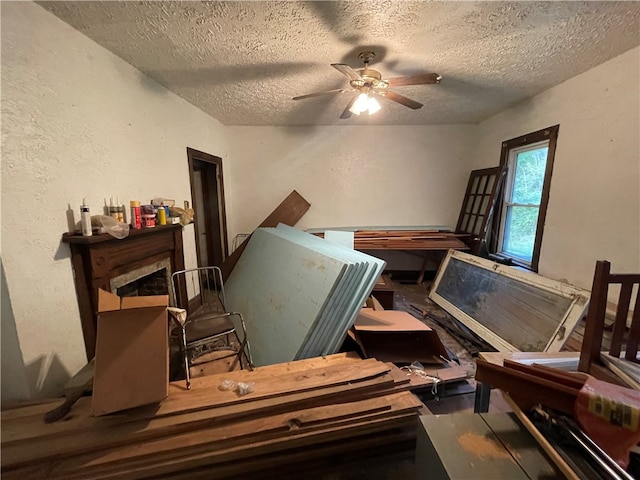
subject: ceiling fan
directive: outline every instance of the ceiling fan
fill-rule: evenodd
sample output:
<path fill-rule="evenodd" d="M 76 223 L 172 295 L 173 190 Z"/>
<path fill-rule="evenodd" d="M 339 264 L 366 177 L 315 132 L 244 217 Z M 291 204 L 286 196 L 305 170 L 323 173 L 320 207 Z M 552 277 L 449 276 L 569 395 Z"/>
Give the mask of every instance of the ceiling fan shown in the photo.
<path fill-rule="evenodd" d="M 358 58 L 364 62 L 364 68 L 356 70 L 345 64 L 330 64 L 349 79 L 350 88 L 341 88 L 294 97 L 293 100 L 298 100 L 330 94 L 357 92 L 340 116 L 341 120 L 350 118 L 352 114 L 359 115 L 363 113 L 373 114 L 381 108 L 375 97 L 380 96 L 403 105 L 412 109 L 419 109 L 424 105 L 390 90 L 388 88 L 411 85 L 439 84 L 442 77 L 436 73 L 421 73 L 407 76 L 384 79 L 378 71 L 369 68 L 370 61 L 375 58 L 375 53 L 370 51 L 360 52 Z"/>

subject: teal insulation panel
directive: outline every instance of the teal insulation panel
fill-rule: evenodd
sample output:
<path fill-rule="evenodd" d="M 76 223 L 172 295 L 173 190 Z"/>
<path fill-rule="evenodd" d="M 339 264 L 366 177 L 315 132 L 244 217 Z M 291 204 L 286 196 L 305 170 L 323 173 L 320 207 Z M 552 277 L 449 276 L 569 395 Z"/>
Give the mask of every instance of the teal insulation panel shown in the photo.
<path fill-rule="evenodd" d="M 354 273 L 355 280 L 341 286 L 335 294 L 340 297 L 340 302 L 332 305 L 329 319 L 319 322 L 310 334 L 296 358 L 307 358 L 334 353 L 342 345 L 347 331 L 353 324 L 366 299 L 370 294 L 377 279 L 386 265 L 384 261 L 347 247 L 341 246 L 285 225 L 279 224 L 275 231 L 285 233 L 289 238 L 334 258 L 358 265 Z"/>
<path fill-rule="evenodd" d="M 225 285 L 228 307 L 243 314 L 254 361 L 259 366 L 334 353 L 338 350 L 386 263 L 382 260 L 324 240 L 318 237 L 282 224 L 275 228 L 259 228 L 253 235 Z"/>
<path fill-rule="evenodd" d="M 258 366 L 284 362 L 293 360 L 332 296 L 347 269 L 348 263 L 328 256 L 277 235 L 269 228 L 259 228 L 253 234 L 225 285 L 225 291 L 229 310 L 240 312 L 244 317 L 254 363 Z"/>
<path fill-rule="evenodd" d="M 319 332 L 325 329 L 335 330 L 343 322 L 343 318 L 352 301 L 354 292 L 358 286 L 367 265 L 361 262 L 354 261 L 353 256 L 346 254 L 334 244 L 327 242 L 322 239 L 285 225 L 281 224 L 275 229 L 276 233 L 290 238 L 298 243 L 330 257 L 346 262 L 348 265 L 346 273 L 329 302 L 326 310 L 313 329 L 311 329 L 295 359 L 308 358 L 330 353 L 326 337 Z"/>

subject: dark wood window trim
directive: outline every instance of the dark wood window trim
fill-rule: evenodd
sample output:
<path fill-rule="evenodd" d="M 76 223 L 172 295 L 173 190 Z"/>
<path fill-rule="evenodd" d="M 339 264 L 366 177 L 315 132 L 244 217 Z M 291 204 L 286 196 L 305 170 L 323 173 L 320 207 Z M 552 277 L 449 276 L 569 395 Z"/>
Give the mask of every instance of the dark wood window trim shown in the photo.
<path fill-rule="evenodd" d="M 533 251 L 532 260 L 530 265 L 519 261 L 515 258 L 507 259 L 512 263 L 527 269 L 537 272 L 539 263 L 542 240 L 547 208 L 549 200 L 549 194 L 559 127 L 559 125 L 556 125 L 543 129 L 502 142 L 500 164 L 502 168 L 508 167 L 509 154 L 512 149 L 529 145 L 548 140 L 548 151 L 542 195 L 540 205 Z M 498 233 L 501 227 L 502 209 L 503 202 L 500 202 L 498 211 L 494 217 L 493 222 L 493 233 L 490 242 L 490 251 L 496 253 L 498 249 Z M 503 183 L 500 194 L 501 198 L 504 194 L 505 183 Z"/>

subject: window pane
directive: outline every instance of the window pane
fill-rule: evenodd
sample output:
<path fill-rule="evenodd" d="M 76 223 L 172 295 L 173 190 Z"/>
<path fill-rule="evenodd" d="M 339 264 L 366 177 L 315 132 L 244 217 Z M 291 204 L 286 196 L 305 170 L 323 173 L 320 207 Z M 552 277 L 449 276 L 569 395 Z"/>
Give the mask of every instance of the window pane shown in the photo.
<path fill-rule="evenodd" d="M 544 180 L 548 148 L 547 146 L 518 153 L 516 160 L 514 180 L 511 203 L 539 205 L 541 200 Z"/>
<path fill-rule="evenodd" d="M 539 209 L 536 207 L 529 207 L 509 206 L 507 210 L 505 221 L 505 228 L 503 240 L 502 251 L 507 254 L 531 262 L 533 253 Z"/>

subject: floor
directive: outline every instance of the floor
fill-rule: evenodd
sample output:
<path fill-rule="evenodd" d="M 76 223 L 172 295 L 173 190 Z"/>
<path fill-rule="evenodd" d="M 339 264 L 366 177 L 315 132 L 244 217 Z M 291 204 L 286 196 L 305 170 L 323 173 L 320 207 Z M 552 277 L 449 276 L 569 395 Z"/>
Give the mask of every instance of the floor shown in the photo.
<path fill-rule="evenodd" d="M 288 475 L 281 472 L 276 476 L 280 479 L 334 480 L 411 480 L 416 478 L 414 458 L 414 445 L 408 445 L 403 449 L 392 451 L 385 450 L 373 452 L 366 458 L 357 458 L 343 457 L 324 460 L 308 465 L 308 469 L 302 475 L 298 473 Z M 428 298 L 431 282 L 427 277 L 419 286 L 415 281 L 415 277 L 407 277 L 403 279 L 401 275 L 385 275 L 384 279 L 388 286 L 394 289 L 394 309 L 405 311 L 420 319 L 437 332 L 440 339 L 453 358 L 457 358 L 460 363 L 474 363 L 474 357 L 471 352 L 447 331 L 439 322 L 446 322 L 451 320 L 450 316 Z M 473 413 L 475 396 L 475 381 L 470 379 L 446 385 L 439 398 L 435 399 L 429 388 L 414 392 L 423 402 L 429 411 L 435 415 L 442 415 L 458 413 Z M 501 412 L 510 411 L 510 406 L 503 400 L 499 391 L 493 390 L 491 394 L 490 412 Z M 272 478 L 266 471 L 258 478 Z"/>
<path fill-rule="evenodd" d="M 311 476 L 305 476 L 306 480 L 397 480 L 417 480 L 414 461 L 414 450 L 408 450 L 361 460 L 355 458 L 351 463 L 337 468 L 330 473 L 315 477 L 310 471 Z M 422 318 L 421 312 L 426 311 L 435 318 L 446 316 L 445 312 L 427 297 L 432 283 L 426 279 L 420 286 L 409 280 L 405 282 L 385 277 L 385 281 L 389 282 L 395 287 L 394 309 L 406 311 L 423 320 L 428 325 L 437 331 L 441 341 L 461 362 L 474 362 L 474 358 L 465 347 L 436 322 L 428 318 Z M 472 379 L 447 386 L 443 396 L 436 401 L 428 391 L 413 392 L 420 398 L 432 414 L 439 415 L 459 413 L 473 413 L 475 396 L 475 381 Z M 512 410 L 503 399 L 499 391 L 492 390 L 489 412 L 507 412 Z"/>

